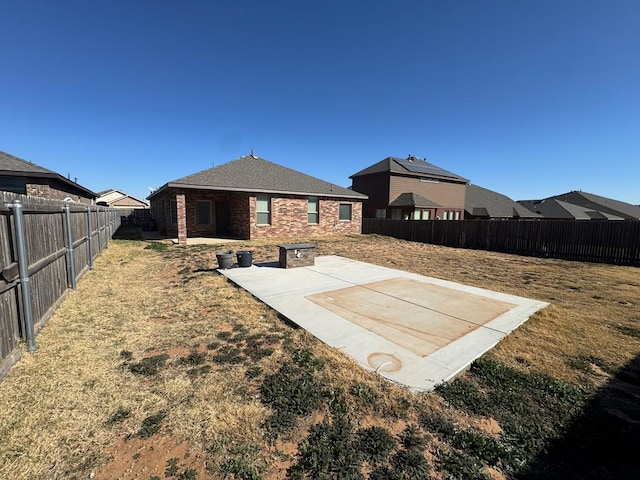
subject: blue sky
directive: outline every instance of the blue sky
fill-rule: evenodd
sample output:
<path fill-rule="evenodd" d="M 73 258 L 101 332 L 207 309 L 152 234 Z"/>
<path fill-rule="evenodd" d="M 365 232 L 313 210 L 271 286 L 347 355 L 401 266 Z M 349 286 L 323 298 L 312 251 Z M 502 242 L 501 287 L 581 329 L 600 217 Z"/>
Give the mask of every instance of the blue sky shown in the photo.
<path fill-rule="evenodd" d="M 420 0 L 412 1 L 148 0 L 70 1 L 0 0 L 0 149 L 73 178 L 94 191 L 117 187 L 141 198 L 168 181 L 235 159 L 252 151 L 266 159 L 343 186 L 351 184 L 348 176 L 388 156 L 415 155 L 515 199 L 540 198 L 579 189 L 636 204 L 640 203 L 640 8 L 638 0 Z"/>

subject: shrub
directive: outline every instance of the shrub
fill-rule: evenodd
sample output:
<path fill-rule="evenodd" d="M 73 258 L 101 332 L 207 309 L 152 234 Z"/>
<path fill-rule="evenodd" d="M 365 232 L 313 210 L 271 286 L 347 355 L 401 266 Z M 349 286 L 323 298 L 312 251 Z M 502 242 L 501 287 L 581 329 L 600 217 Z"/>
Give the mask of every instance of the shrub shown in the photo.
<path fill-rule="evenodd" d="M 366 428 L 360 429 L 356 432 L 357 444 L 357 449 L 364 457 L 364 459 L 372 463 L 381 463 L 387 460 L 391 452 L 396 445 L 395 439 L 387 429 L 377 426 L 373 426 Z"/>
<path fill-rule="evenodd" d="M 414 448 L 403 450 L 399 450 L 390 462 L 396 471 L 402 474 L 402 478 L 408 480 L 422 480 L 429 472 L 429 466 L 423 454 L 422 450 Z"/>
<path fill-rule="evenodd" d="M 136 435 L 141 438 L 147 438 L 154 435 L 159 431 L 162 420 L 166 417 L 166 413 L 162 411 L 157 413 L 149 416 L 144 419 L 141 426 Z"/>
<path fill-rule="evenodd" d="M 421 434 L 420 428 L 415 425 L 408 425 L 405 429 L 400 436 L 400 440 L 403 446 L 408 449 L 413 448 L 417 448 L 422 450 L 426 447 L 427 443 L 427 438 Z"/>
<path fill-rule="evenodd" d="M 133 373 L 139 375 L 148 376 L 152 376 L 158 373 L 159 369 L 164 365 L 169 357 L 166 353 L 154 356 L 143 358 L 140 362 L 129 365 L 129 370 Z"/>

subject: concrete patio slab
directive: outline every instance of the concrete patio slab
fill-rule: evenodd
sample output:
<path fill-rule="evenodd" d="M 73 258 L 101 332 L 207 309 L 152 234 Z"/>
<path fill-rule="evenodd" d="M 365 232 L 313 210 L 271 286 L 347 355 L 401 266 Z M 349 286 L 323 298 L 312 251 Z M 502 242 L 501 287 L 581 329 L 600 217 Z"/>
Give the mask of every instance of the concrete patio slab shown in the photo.
<path fill-rule="evenodd" d="M 314 266 L 286 269 L 268 265 L 219 270 L 225 276 L 321 340 L 357 361 L 361 366 L 416 391 L 430 390 L 438 384 L 454 377 L 469 366 L 471 362 L 493 347 L 497 342 L 524 322 L 547 303 L 464 285 L 335 256 L 317 257 Z"/>

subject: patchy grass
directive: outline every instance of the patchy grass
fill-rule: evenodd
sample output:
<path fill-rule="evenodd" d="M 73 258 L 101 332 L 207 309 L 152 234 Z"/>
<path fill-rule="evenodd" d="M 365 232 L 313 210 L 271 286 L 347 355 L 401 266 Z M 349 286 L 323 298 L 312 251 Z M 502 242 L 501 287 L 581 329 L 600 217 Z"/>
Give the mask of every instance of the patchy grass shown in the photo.
<path fill-rule="evenodd" d="M 371 236 L 315 239 L 321 254 L 337 254 L 372 263 L 552 302 L 458 378 L 428 394 L 413 395 L 365 370 L 287 321 L 213 271 L 221 245 L 184 247 L 127 240 L 114 240 L 39 334 L 36 354 L 25 354 L 0 385 L 0 478 L 30 479 L 109 478 L 173 478 L 274 480 L 284 478 L 398 479 L 419 478 L 554 478 L 581 478 L 587 466 L 603 478 L 622 478 L 638 464 L 631 450 L 640 419 L 632 400 L 638 387 L 640 343 L 637 304 L 640 293 L 638 269 L 445 248 Z M 233 250 L 252 250 L 255 262 L 277 261 L 279 240 L 238 243 Z"/>

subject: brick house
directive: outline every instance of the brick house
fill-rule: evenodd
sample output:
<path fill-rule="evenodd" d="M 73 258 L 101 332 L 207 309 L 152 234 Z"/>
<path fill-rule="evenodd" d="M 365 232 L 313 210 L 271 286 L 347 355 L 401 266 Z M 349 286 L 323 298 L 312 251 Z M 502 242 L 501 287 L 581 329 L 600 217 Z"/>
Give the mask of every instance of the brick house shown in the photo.
<path fill-rule="evenodd" d="M 410 156 L 405 159 L 394 157 L 388 157 L 351 176 L 353 189 L 368 196 L 363 205 L 363 217 L 368 218 L 417 219 L 427 220 L 432 219 L 456 220 L 464 218 L 466 188 L 468 180 L 416 157 Z"/>
<path fill-rule="evenodd" d="M 186 243 L 187 237 L 202 236 L 229 236 L 246 239 L 328 235 L 334 233 L 349 234 L 361 234 L 362 216 L 362 201 L 366 199 L 366 195 L 335 185 L 257 157 L 253 153 L 225 164 L 168 182 L 150 195 L 151 213 L 161 234 L 178 237 L 179 243 Z"/>
<path fill-rule="evenodd" d="M 50 170 L 4 152 L 0 151 L 0 191 L 5 191 L 27 195 L 62 200 L 69 199 L 78 203 L 93 204 L 97 196 L 94 192 Z"/>

